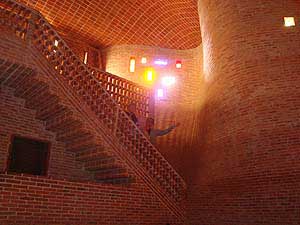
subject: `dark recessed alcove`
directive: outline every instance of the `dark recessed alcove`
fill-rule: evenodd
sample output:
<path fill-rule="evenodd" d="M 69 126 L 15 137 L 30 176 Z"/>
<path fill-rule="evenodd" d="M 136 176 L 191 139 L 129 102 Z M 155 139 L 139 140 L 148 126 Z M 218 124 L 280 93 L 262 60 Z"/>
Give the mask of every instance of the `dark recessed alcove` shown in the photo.
<path fill-rule="evenodd" d="M 48 163 L 49 147 L 49 143 L 24 137 L 14 136 L 12 139 L 9 158 L 8 163 L 8 172 L 23 173 L 37 175 L 46 175 L 47 171 Z"/>

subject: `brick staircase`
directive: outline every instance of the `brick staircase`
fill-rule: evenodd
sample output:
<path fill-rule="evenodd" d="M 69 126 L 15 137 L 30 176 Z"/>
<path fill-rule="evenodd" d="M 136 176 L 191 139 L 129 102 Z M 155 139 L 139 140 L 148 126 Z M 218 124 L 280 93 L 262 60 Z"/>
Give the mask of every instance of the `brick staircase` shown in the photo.
<path fill-rule="evenodd" d="M 65 142 L 67 150 L 75 153 L 76 159 L 84 164 L 84 169 L 85 169 L 94 173 L 95 181 L 100 183 L 123 184 L 129 183 L 133 181 L 133 176 L 130 176 L 125 166 L 107 147 L 103 145 L 103 141 L 96 140 L 92 132 L 84 127 L 84 123 L 67 104 L 61 101 L 58 95 L 53 92 L 47 83 L 39 80 L 37 74 L 32 70 L 19 65 L 8 62 L 0 59 L 0 84 L 15 89 L 15 96 L 26 100 L 25 107 L 36 110 L 36 118 L 45 122 L 45 129 L 56 133 L 56 140 L 58 141 Z"/>
<path fill-rule="evenodd" d="M 46 129 L 55 133 L 57 140 L 65 143 L 67 150 L 75 153 L 76 159 L 84 164 L 84 169 L 93 173 L 96 181 L 100 183 L 119 184 L 129 184 L 137 178 L 143 181 L 164 204 L 176 215 L 183 217 L 181 206 L 182 201 L 185 194 L 186 186 L 183 180 L 136 126 L 122 109 L 122 99 L 129 96 L 121 96 L 124 80 L 118 79 L 115 75 L 112 79 L 114 83 L 108 84 L 99 79 L 102 75 L 109 76 L 106 72 L 93 71 L 81 62 L 41 14 L 23 5 L 10 0 L 0 0 L 0 26 L 3 36 L 7 35 L 8 48 L 1 46 L 3 53 L 0 57 L 0 84 L 14 88 L 16 96 L 26 100 L 26 107 L 36 110 L 36 118 L 45 122 Z M 146 93 L 138 87 L 136 95 L 140 99 L 146 99 L 140 95 Z M 142 107 L 146 116 L 146 102 Z M 10 43 L 13 39 L 14 43 Z"/>

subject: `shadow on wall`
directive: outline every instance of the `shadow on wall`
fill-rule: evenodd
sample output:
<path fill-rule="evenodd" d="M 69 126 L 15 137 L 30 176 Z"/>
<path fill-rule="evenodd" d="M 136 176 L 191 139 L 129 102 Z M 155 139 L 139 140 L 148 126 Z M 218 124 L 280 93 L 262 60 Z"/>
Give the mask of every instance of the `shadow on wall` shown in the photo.
<path fill-rule="evenodd" d="M 165 137 L 159 141 L 159 149 L 163 155 L 167 158 L 170 163 L 186 181 L 189 184 L 197 182 L 205 167 L 208 162 L 204 160 L 206 152 L 205 152 L 208 145 L 208 127 L 211 119 L 210 116 L 210 112 L 215 108 L 218 103 L 214 102 L 204 102 L 203 98 L 203 105 L 198 105 L 196 111 L 195 107 L 192 111 L 183 113 L 177 118 L 181 123 L 180 127 L 176 128 L 175 132 Z M 193 113 L 195 115 L 190 115 Z"/>
<path fill-rule="evenodd" d="M 198 131 L 198 110 L 195 109 L 187 111 L 186 110 L 182 111 L 179 108 L 178 111 L 173 113 L 166 110 L 163 112 L 170 112 L 164 115 L 158 119 L 159 124 L 156 126 L 160 128 L 165 128 L 172 123 L 166 118 L 175 118 L 175 122 L 180 122 L 180 126 L 173 131 L 169 134 L 165 136 L 158 139 L 158 147 L 160 151 L 163 155 L 178 172 L 183 176 L 185 180 L 190 178 L 197 165 L 196 160 L 196 154 L 195 147 L 197 147 L 193 140 L 197 138 L 199 132 Z"/>
<path fill-rule="evenodd" d="M 189 151 L 185 151 L 186 154 L 182 154 L 181 159 L 183 162 L 183 175 L 185 179 L 188 184 L 195 183 L 203 170 L 205 162 L 204 160 L 204 155 L 205 147 L 207 143 L 207 129 L 209 117 L 208 119 L 208 113 L 211 107 L 209 104 L 205 103 L 199 110 L 196 116 L 195 120 L 197 124 L 195 125 L 195 129 L 193 129 L 194 134 L 193 141 L 189 146 L 184 146 L 184 148 L 188 148 Z M 187 132 L 189 131 L 187 128 Z"/>
<path fill-rule="evenodd" d="M 186 163 L 185 168 L 187 183 L 192 184 L 200 184 L 212 182 L 228 173 L 231 167 L 234 167 L 235 159 L 241 154 L 235 150 L 234 143 L 236 138 L 243 138 L 242 136 L 231 133 L 231 130 L 224 124 L 228 123 L 231 117 L 236 118 L 239 116 L 232 111 L 227 112 L 227 103 L 224 102 L 224 98 L 223 94 L 217 95 L 208 92 L 205 100 L 202 106 L 199 110 L 196 120 L 198 123 L 195 132 L 196 132 L 191 149 L 188 155 L 185 156 Z M 228 154 L 231 150 L 234 154 Z M 233 127 L 236 125 L 229 123 Z"/>

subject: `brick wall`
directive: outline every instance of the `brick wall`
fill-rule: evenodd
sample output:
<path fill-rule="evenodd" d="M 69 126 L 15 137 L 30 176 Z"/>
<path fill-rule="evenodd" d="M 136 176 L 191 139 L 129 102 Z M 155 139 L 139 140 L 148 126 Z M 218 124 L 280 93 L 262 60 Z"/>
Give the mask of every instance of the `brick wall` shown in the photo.
<path fill-rule="evenodd" d="M 180 216 L 174 215 L 168 205 L 158 198 L 162 193 L 157 194 L 137 178 L 136 183 L 125 186 L 116 186 L 91 183 L 89 175 L 82 171 L 82 166 L 74 160 L 73 154 L 67 152 L 63 144 L 55 141 L 55 134 L 45 130 L 43 122 L 35 120 L 35 112 L 24 107 L 24 100 L 14 97 L 12 89 L 1 86 L 0 93 L 0 161 L 1 172 L 0 177 L 1 203 L 0 224 L 78 224 L 166 224 L 182 224 Z M 4 173 L 11 134 L 15 134 L 51 142 L 49 173 L 47 177 L 11 174 Z M 53 72 L 44 60 L 35 50 L 30 48 L 17 38 L 9 31 L 1 33 L 0 40 L 1 58 L 6 58 L 14 62 L 20 62 L 34 68 L 41 73 L 40 76 Z M 57 88 L 57 94 L 61 94 L 61 90 Z M 52 84 L 53 80 L 48 82 Z"/>
<path fill-rule="evenodd" d="M 156 47 L 144 46 L 125 45 L 121 46 L 115 46 L 102 50 L 107 71 L 138 83 L 155 89 L 161 87 L 161 77 L 168 75 L 172 75 L 176 77 L 176 84 L 172 87 L 168 88 L 166 94 L 166 99 L 159 101 L 156 97 L 155 110 L 155 119 L 156 127 L 161 128 L 166 128 L 171 124 L 175 122 L 181 123 L 181 126 L 166 136 L 158 138 L 157 146 L 167 159 L 174 167 L 178 171 L 188 180 L 192 171 L 191 163 L 193 163 L 193 142 L 196 137 L 194 132 L 199 125 L 198 120 L 198 113 L 204 101 L 205 88 L 202 73 L 202 46 L 189 50 L 178 50 L 164 49 Z M 146 82 L 144 76 L 145 70 L 152 66 L 156 72 L 156 81 L 153 85 Z M 129 73 L 129 65 L 130 57 L 135 57 L 136 61 L 136 71 L 133 73 Z M 168 66 L 156 66 L 153 62 L 158 59 L 168 60 Z M 177 60 L 182 60 L 182 69 L 176 69 L 175 65 Z M 141 57 L 147 57 L 147 64 L 141 64 Z"/>
<path fill-rule="evenodd" d="M 300 28 L 298 23 L 296 27 L 283 27 L 283 16 L 295 16 L 297 24 L 300 17 L 298 4 L 294 1 L 225 1 L 199 0 L 199 11 L 203 41 L 204 75 L 208 90 L 205 103 L 199 114 L 201 125 L 199 131 L 198 153 L 196 157 L 199 161 L 190 188 L 190 201 L 189 216 L 191 224 L 299 224 L 299 178 L 300 168 L 299 163 L 300 135 L 299 117 L 300 107 L 299 70 Z"/>
<path fill-rule="evenodd" d="M 64 40 L 76 55 L 83 61 L 84 61 L 84 56 L 86 51 L 87 53 L 87 64 L 92 67 L 95 67 L 101 69 L 103 68 L 102 57 L 101 52 L 99 47 L 96 47 L 83 40 L 85 38 L 79 39 L 75 39 L 69 35 L 63 34 L 62 33 L 62 37 Z"/>
<path fill-rule="evenodd" d="M 2 86 L 0 92 L 0 133 L 1 137 L 0 142 L 0 167 L 2 172 L 6 170 L 9 149 L 12 139 L 12 135 L 17 135 L 24 137 L 51 142 L 48 174 L 49 176 L 62 179 L 75 180 L 93 180 L 90 174 L 82 169 L 83 165 L 76 161 L 75 158 L 74 153 L 66 151 L 64 144 L 55 140 L 55 134 L 45 130 L 44 122 L 35 119 L 35 111 L 24 107 L 24 100 L 13 96 L 13 90 Z"/>
<path fill-rule="evenodd" d="M 0 205 L 1 213 L 0 218 L 1 224 L 103 224 L 122 225 L 143 224 L 164 225 L 168 223 L 173 225 L 182 223 L 176 222 L 173 217 L 155 197 L 151 192 L 140 183 L 128 187 L 122 186 L 102 185 L 74 182 L 33 176 L 4 174 L 0 174 L 1 206 Z"/>

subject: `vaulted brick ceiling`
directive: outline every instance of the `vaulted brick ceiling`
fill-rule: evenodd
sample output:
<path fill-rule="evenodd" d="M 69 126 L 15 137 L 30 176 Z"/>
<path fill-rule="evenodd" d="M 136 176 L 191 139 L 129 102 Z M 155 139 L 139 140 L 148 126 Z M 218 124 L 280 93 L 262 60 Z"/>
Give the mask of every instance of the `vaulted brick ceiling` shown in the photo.
<path fill-rule="evenodd" d="M 179 49 L 189 49 L 199 46 L 201 39 L 198 13 L 196 0 L 18 0 L 41 12 L 60 33 L 67 35 L 71 35 L 75 38 L 82 37 L 94 45 L 104 47 L 121 44 L 137 44 L 157 46 L 161 47 Z"/>

